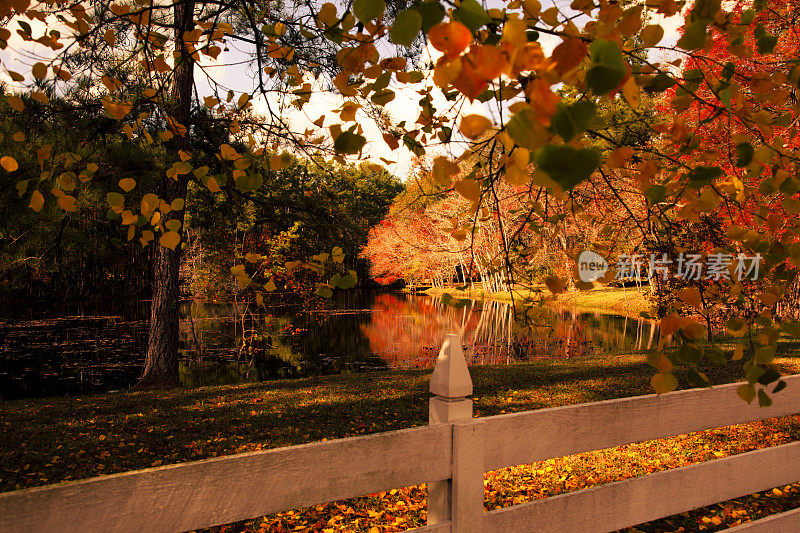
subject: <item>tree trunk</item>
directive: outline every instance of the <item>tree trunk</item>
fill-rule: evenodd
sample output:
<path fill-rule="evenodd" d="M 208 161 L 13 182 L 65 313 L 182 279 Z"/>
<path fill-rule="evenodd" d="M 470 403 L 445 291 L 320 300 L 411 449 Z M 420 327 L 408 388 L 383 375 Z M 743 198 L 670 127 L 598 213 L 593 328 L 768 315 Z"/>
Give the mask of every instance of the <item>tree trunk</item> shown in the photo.
<path fill-rule="evenodd" d="M 153 287 L 148 342 L 144 372 L 135 388 L 155 388 L 179 386 L 178 363 L 179 329 L 179 269 L 182 245 L 178 244 L 174 250 L 153 242 Z M 174 5 L 175 25 L 175 42 L 180 43 L 182 55 L 175 60 L 174 78 L 170 96 L 171 102 L 170 115 L 181 125 L 173 128 L 174 139 L 168 145 L 169 152 L 176 161 L 179 150 L 188 150 L 190 144 L 188 139 L 190 122 L 194 62 L 184 45 L 183 33 L 194 29 L 194 2 L 188 1 Z M 185 199 L 188 178 L 181 176 L 174 179 L 163 176 L 161 199 L 169 205 L 176 197 Z M 180 234 L 186 234 L 183 230 L 184 210 L 162 213 L 162 224 L 173 219 L 181 222 Z"/>

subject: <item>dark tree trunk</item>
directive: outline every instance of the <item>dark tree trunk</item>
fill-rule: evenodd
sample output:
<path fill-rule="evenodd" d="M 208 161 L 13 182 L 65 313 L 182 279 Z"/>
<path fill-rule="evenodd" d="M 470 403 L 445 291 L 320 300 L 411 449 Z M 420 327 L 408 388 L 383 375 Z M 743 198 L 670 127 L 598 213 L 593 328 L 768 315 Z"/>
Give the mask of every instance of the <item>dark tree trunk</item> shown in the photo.
<path fill-rule="evenodd" d="M 153 287 L 148 342 L 144 372 L 135 388 L 157 388 L 179 386 L 178 365 L 179 325 L 179 269 L 182 245 L 178 244 L 173 251 L 157 243 L 153 243 Z M 181 59 L 177 58 L 170 98 L 171 104 L 170 115 L 182 126 L 186 128 L 182 133 L 178 127 L 173 132 L 175 136 L 168 147 L 175 160 L 179 150 L 188 150 L 194 61 L 183 47 Z M 183 34 L 193 29 L 194 2 L 186 1 L 175 5 L 175 43 L 183 43 Z M 177 198 L 185 198 L 187 190 L 187 178 L 182 176 L 173 179 L 164 176 L 161 197 L 168 204 Z M 162 223 L 175 219 L 181 222 L 180 232 L 183 236 L 184 210 L 162 214 Z"/>

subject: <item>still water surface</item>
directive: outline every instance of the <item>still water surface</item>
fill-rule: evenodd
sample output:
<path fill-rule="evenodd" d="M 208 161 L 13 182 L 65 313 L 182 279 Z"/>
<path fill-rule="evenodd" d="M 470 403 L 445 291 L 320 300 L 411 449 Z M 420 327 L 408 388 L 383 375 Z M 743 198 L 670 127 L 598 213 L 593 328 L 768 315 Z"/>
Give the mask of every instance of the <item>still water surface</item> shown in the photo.
<path fill-rule="evenodd" d="M 658 332 L 653 322 L 620 316 L 564 310 L 548 310 L 537 317 L 533 329 L 520 322 L 509 304 L 489 301 L 470 302 L 460 308 L 444 305 L 435 297 L 363 291 L 352 291 L 338 295 L 325 310 L 305 311 L 298 308 L 287 308 L 254 315 L 234 303 L 182 303 L 181 336 L 182 341 L 181 380 L 186 387 L 324 374 L 432 366 L 446 333 L 459 333 L 464 341 L 466 358 L 470 364 L 502 364 L 539 359 L 594 356 L 648 348 L 657 342 Z M 147 335 L 148 302 L 133 302 L 116 309 L 86 305 L 46 312 L 40 309 L 18 310 L 0 321 L 0 398 L 4 399 L 121 390 L 131 387 L 141 374 Z"/>

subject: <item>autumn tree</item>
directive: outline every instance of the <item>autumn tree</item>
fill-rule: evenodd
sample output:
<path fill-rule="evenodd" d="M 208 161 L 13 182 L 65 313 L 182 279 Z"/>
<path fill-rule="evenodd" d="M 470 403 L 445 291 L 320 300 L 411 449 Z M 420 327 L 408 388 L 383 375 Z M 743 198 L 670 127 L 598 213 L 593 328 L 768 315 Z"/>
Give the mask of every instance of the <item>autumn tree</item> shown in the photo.
<path fill-rule="evenodd" d="M 532 191 L 519 203 L 551 239 L 565 230 L 564 218 L 603 217 L 586 191 L 597 190 L 610 201 L 598 208 L 620 213 L 659 240 L 659 227 L 667 217 L 689 217 L 715 203 L 724 204 L 723 223 L 743 229 L 728 231 L 730 251 L 763 255 L 762 269 L 773 282 L 754 288 L 763 304 L 754 318 L 734 317 L 733 330 L 751 326 L 763 341 L 748 361 L 744 399 L 770 403 L 764 387 L 779 379 L 769 368 L 779 330 L 771 309 L 798 267 L 797 218 L 781 229 L 748 229 L 738 223 L 748 197 L 758 203 L 753 216 L 768 223 L 774 205 L 795 202 L 797 162 L 792 146 L 796 88 L 800 71 L 791 55 L 780 55 L 792 33 L 758 21 L 764 12 L 794 13 L 794 4 L 723 3 L 718 0 L 697 0 L 689 7 L 673 0 L 651 0 L 641 3 L 577 0 L 568 7 L 543 6 L 538 0 L 512 0 L 492 9 L 474 0 L 413 2 L 388 10 L 382 0 L 296 5 L 186 1 L 173 4 L 94 2 L 31 4 L 16 0 L 0 10 L 18 37 L 50 47 L 55 53 L 30 67 L 32 77 L 60 92 L 71 77 L 95 80 L 82 91 L 88 100 L 101 94 L 102 109 L 133 142 L 155 142 L 169 155 L 161 190 L 136 209 L 122 193 L 111 201 L 133 233 L 145 242 L 158 241 L 151 341 L 144 383 L 173 382 L 174 323 L 174 295 L 185 183 L 196 178 L 206 187 L 237 189 L 258 179 L 252 161 L 267 154 L 256 145 L 270 144 L 297 153 L 332 153 L 337 159 L 367 153 L 366 116 L 378 122 L 381 140 L 394 151 L 402 147 L 420 157 L 435 150 L 432 172 L 441 186 L 467 199 L 473 227 L 487 207 L 490 218 L 502 183 Z M 706 329 L 700 317 L 667 311 L 660 330 L 681 340 L 676 355 L 661 345 L 649 360 L 659 370 L 652 382 L 658 393 L 675 389 L 674 364 L 696 368 L 705 348 L 701 341 Z M 235 42 L 246 48 L 254 90 L 227 93 L 213 76 L 205 58 L 224 58 Z M 301 111 L 317 91 L 329 88 L 337 94 L 337 118 L 331 124 L 324 115 L 299 131 L 292 131 L 275 98 Z M 749 176 L 746 180 L 728 171 L 720 145 L 705 142 L 708 113 L 735 124 L 736 167 Z M 42 182 L 26 196 L 39 208 L 45 200 L 40 188 L 66 209 L 74 208 L 74 190 L 54 185 L 53 160 L 62 166 L 72 149 L 44 159 Z M 736 76 L 726 63 L 721 70 L 681 67 L 706 57 L 720 39 L 734 57 L 755 62 L 770 73 Z M 203 150 L 215 156 L 214 164 L 197 164 L 194 148 L 208 125 L 223 119 L 230 137 L 254 146 L 248 155 L 228 139 Z M 394 121 L 386 107 L 404 88 L 417 92 L 418 120 Z M 112 72 L 97 72 L 110 62 L 135 66 L 150 86 L 138 93 Z M 615 135 L 614 108 L 627 107 L 633 124 L 644 126 L 649 135 Z M 674 90 L 668 109 L 654 120 L 641 110 L 643 94 L 656 98 Z M 537 202 L 529 197 L 542 188 L 565 207 L 563 214 L 537 213 Z M 654 16 L 685 18 L 675 45 Z M 501 266 L 510 279 L 517 260 L 507 238 L 500 241 Z M 408 62 L 408 51 L 419 47 L 425 35 L 430 68 Z M 66 171 L 92 177 L 88 153 L 78 161 L 68 156 Z M 599 219 L 597 235 L 613 235 L 618 216 Z M 59 29 L 43 33 L 22 19 L 36 20 Z M 682 112 L 696 104 L 701 118 L 693 123 Z M 3 155 L 4 171 L 15 173 L 18 162 Z M 44 103 L 49 95 L 36 86 L 31 96 Z M 254 97 L 265 107 L 258 113 L 246 109 Z M 25 112 L 18 96 L 7 99 L 18 112 Z M 195 77 L 197 71 L 212 79 L 201 88 Z M 8 42 L 13 32 L 3 27 L 2 43 Z M 282 158 L 271 156 L 269 165 L 282 166 Z M 201 100 L 213 112 L 199 114 Z M 758 191 L 775 196 L 771 201 L 755 195 Z M 797 325 L 790 322 L 784 329 L 796 333 Z M 725 286 L 735 293 L 737 284 L 732 280 Z M 141 214 L 147 222 L 133 227 Z M 30 150 L 40 149 L 31 138 Z"/>

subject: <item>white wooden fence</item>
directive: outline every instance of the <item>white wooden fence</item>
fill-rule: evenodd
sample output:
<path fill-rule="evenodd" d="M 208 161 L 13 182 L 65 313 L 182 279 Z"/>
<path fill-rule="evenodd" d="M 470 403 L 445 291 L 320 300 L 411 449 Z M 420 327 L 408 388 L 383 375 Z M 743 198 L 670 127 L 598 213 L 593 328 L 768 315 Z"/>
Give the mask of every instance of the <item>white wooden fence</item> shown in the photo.
<path fill-rule="evenodd" d="M 613 400 L 473 419 L 472 414 L 472 384 L 457 334 L 447 336 L 431 379 L 430 426 L 248 453 L 105 476 L 0 494 L 0 532 L 73 531 L 133 532 L 184 531 L 261 516 L 269 513 L 428 482 L 428 525 L 417 532 L 611 531 L 782 485 L 800 481 L 800 441 L 599 486 L 484 513 L 484 472 L 504 467 L 701 430 L 800 412 L 800 374 L 786 378 L 788 385 L 767 409 L 745 404 L 735 395 L 736 384 L 704 389 Z M 799 509 L 735 527 L 734 532 L 800 531 Z"/>

